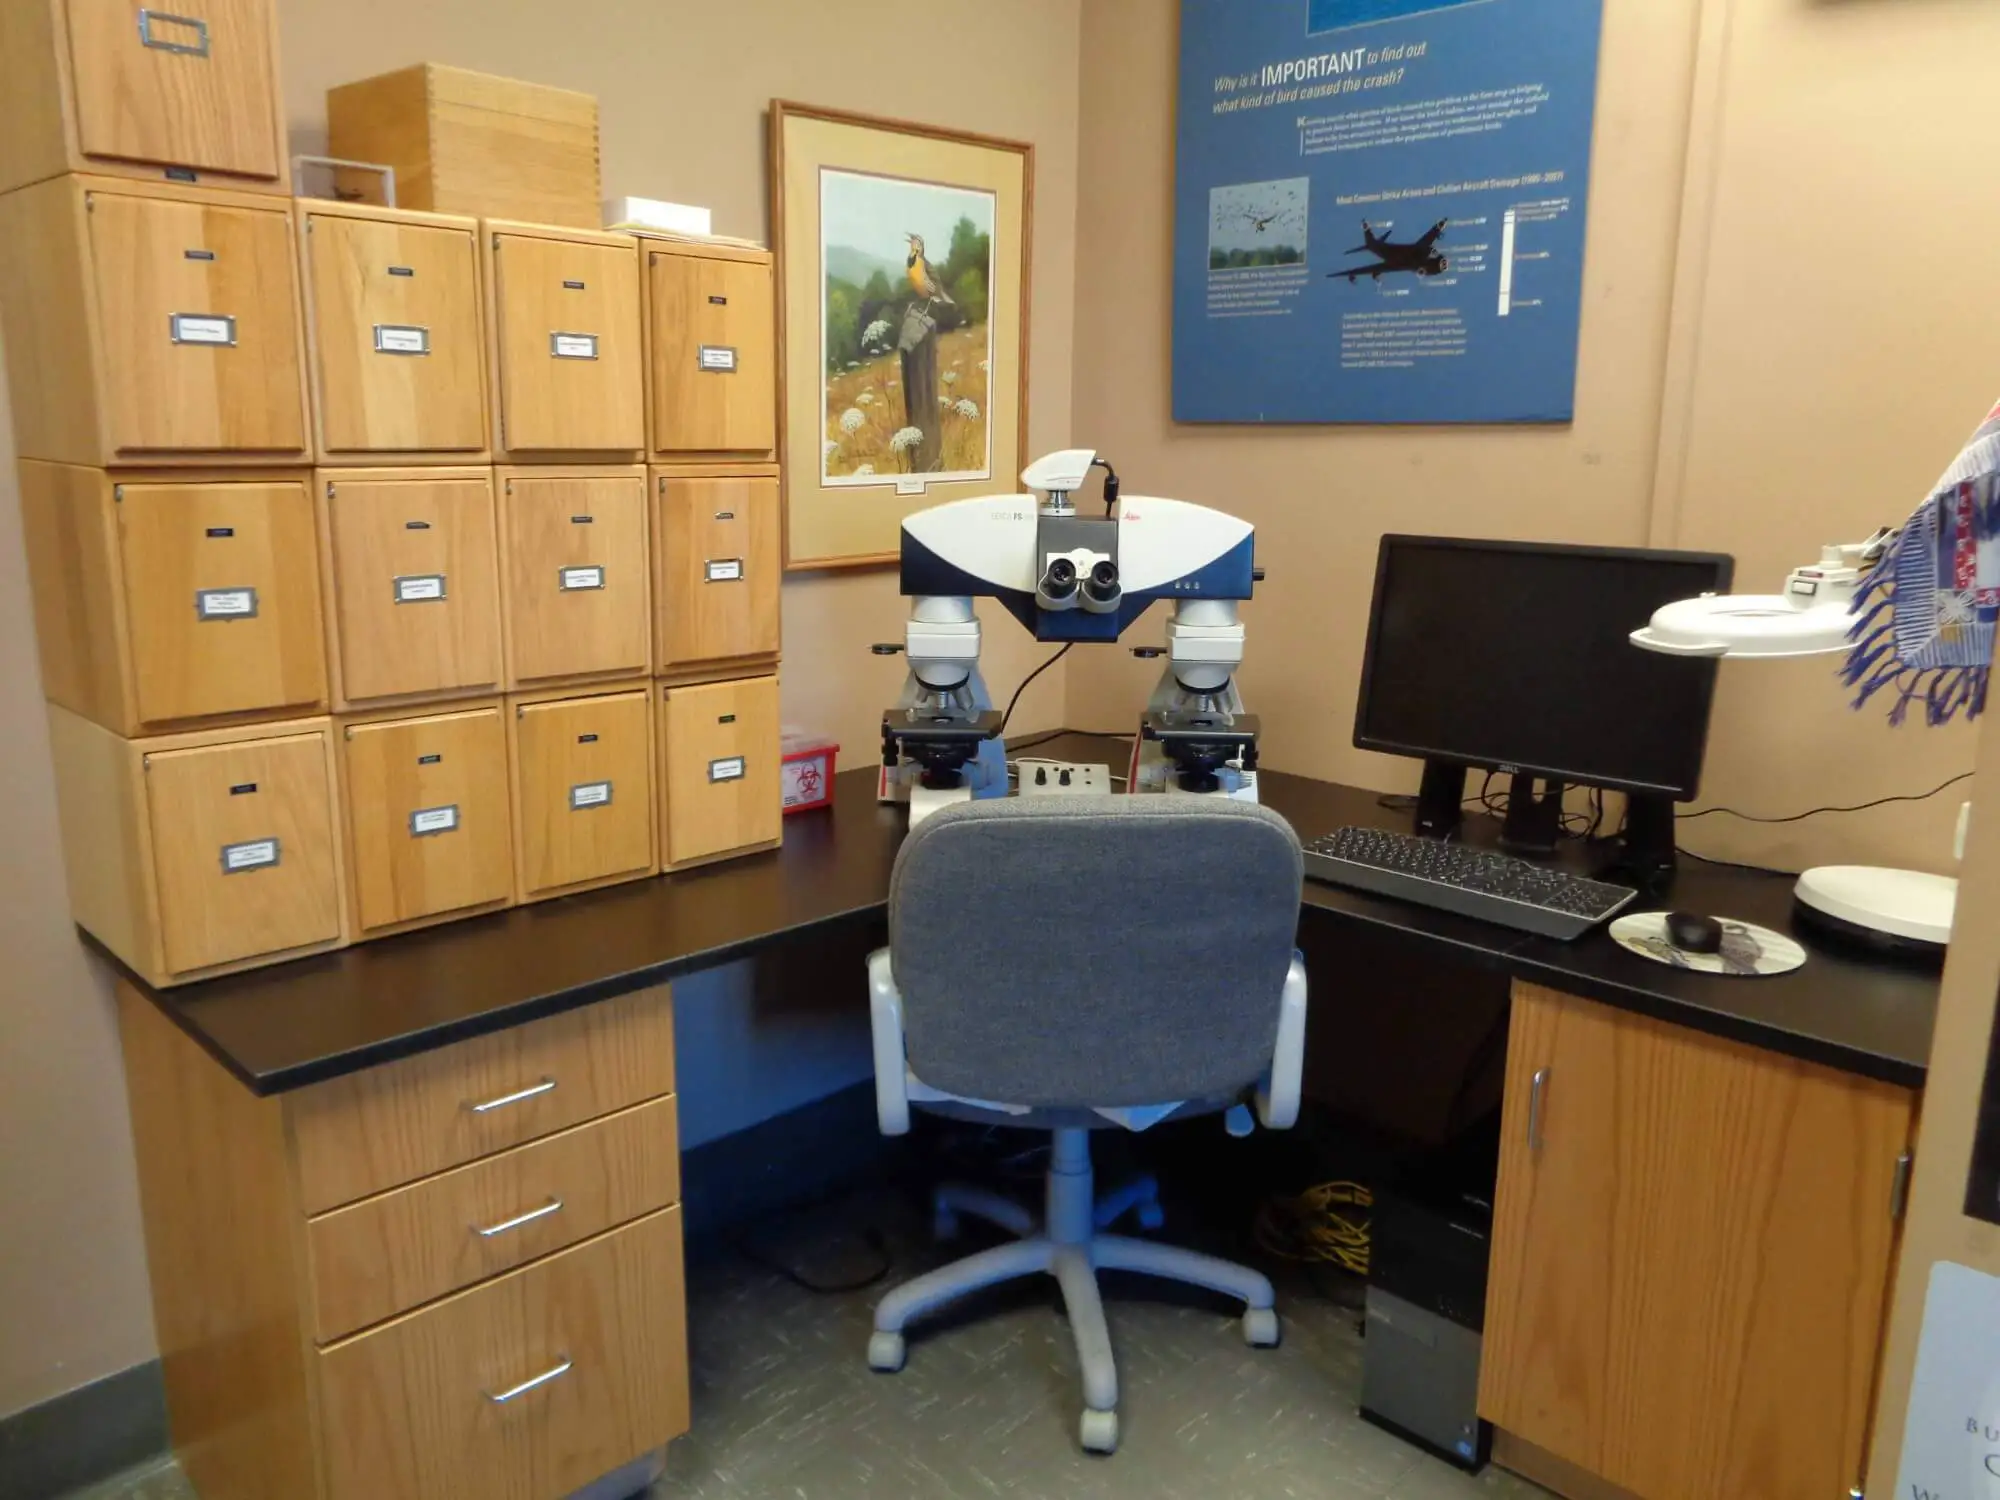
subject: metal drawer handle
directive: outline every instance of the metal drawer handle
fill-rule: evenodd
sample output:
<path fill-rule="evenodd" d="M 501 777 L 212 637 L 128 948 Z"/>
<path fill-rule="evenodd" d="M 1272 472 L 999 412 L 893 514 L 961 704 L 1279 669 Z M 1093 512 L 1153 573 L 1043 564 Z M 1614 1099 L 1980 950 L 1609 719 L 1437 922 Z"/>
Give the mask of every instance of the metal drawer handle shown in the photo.
<path fill-rule="evenodd" d="M 467 1103 L 464 1107 L 474 1114 L 484 1114 L 506 1106 L 521 1102 L 553 1090 L 556 1086 L 556 1080 L 546 1076 L 538 1083 L 480 1103 Z"/>
<path fill-rule="evenodd" d="M 473 1226 L 473 1232 L 483 1238 L 490 1238 L 521 1227 L 559 1211 L 563 1208 L 563 1200 L 552 1196 L 545 1205 L 522 1213 L 498 1223 L 485 1227 Z"/>
<path fill-rule="evenodd" d="M 498 1392 L 485 1392 L 487 1399 L 494 1404 L 505 1404 L 552 1381 L 569 1372 L 574 1363 L 565 1355 L 551 1368 L 506 1390 Z"/>
<path fill-rule="evenodd" d="M 1538 1152 L 1543 1145 L 1542 1126 L 1545 1092 L 1551 1070 L 1546 1067 L 1536 1070 L 1532 1076 L 1527 1127 L 1527 1144 L 1530 1152 Z"/>
<path fill-rule="evenodd" d="M 210 39 L 206 22 L 195 18 L 142 8 L 138 13 L 138 28 L 142 46 L 173 53 L 207 58 L 210 52 Z M 190 29 L 195 33 L 195 40 L 191 42 L 173 40 L 163 36 L 155 36 L 152 29 L 155 23 Z"/>

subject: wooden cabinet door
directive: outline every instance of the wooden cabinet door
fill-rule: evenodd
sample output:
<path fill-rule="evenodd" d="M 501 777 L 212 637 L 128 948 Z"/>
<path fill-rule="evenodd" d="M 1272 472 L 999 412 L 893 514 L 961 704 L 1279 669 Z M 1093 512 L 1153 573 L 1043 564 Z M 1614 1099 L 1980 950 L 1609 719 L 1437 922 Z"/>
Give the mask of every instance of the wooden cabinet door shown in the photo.
<path fill-rule="evenodd" d="M 170 8 L 144 8 L 133 0 L 64 0 L 80 150 L 87 155 L 272 179 L 281 175 L 280 145 L 276 133 L 273 21 L 268 0 L 181 0 Z"/>
<path fill-rule="evenodd" d="M 338 688 L 343 705 L 421 693 L 460 692 L 497 687 L 500 681 L 498 567 L 491 479 L 482 477 L 376 479 L 353 473 L 324 483 L 332 598 L 331 610 L 338 654 Z"/>
<path fill-rule="evenodd" d="M 347 726 L 343 746 L 358 929 L 368 931 L 455 911 L 508 901 L 513 893 L 512 850 L 504 725 L 498 707 Z"/>
<path fill-rule="evenodd" d="M 149 753 L 143 759 L 163 955 L 168 972 L 184 973 L 229 961 L 329 941 L 340 935 L 334 824 L 325 732 Z"/>
<path fill-rule="evenodd" d="M 474 231 L 319 213 L 306 218 L 307 291 L 312 311 L 322 452 L 328 455 L 355 453 L 479 453 L 487 448 L 485 386 Z"/>
<path fill-rule="evenodd" d="M 636 676 L 649 671 L 652 623 L 644 479 L 637 471 L 601 475 L 511 473 L 504 480 L 500 503 L 509 681 L 515 687 L 569 677 Z"/>
<path fill-rule="evenodd" d="M 637 259 L 633 249 L 497 233 L 493 252 L 496 337 L 500 373 L 501 445 L 512 452 L 638 452 L 644 445 Z"/>
<path fill-rule="evenodd" d="M 686 1430 L 689 1418 L 680 1210 L 669 1208 L 336 1345 L 318 1356 L 328 1500 L 558 1500 Z"/>
<path fill-rule="evenodd" d="M 664 690 L 665 720 L 661 733 L 664 814 L 663 859 L 671 867 L 778 840 L 781 826 L 779 695 L 775 676 Z"/>
<path fill-rule="evenodd" d="M 302 357 L 291 221 L 287 213 L 91 190 L 87 198 L 99 328 L 106 435 L 111 449 L 125 458 L 180 452 L 251 452 L 291 457 L 305 453 Z"/>
<path fill-rule="evenodd" d="M 524 897 L 650 872 L 654 864 L 649 690 L 642 688 L 627 692 L 516 705 L 513 728 L 519 838 L 519 877 Z"/>
<path fill-rule="evenodd" d="M 114 488 L 118 543 L 139 721 L 147 726 L 228 714 L 321 706 L 327 693 L 312 510 L 302 482 L 124 483 Z"/>
<path fill-rule="evenodd" d="M 662 475 L 656 480 L 654 534 L 658 635 L 657 652 L 660 669 L 707 661 L 776 654 L 780 646 L 780 575 L 782 570 L 778 482 L 775 477 L 683 478 Z"/>
<path fill-rule="evenodd" d="M 1909 1092 L 1530 986 L 1515 985 L 1479 1404 L 1482 1417 L 1645 1500 L 1706 1500 L 1737 1495 L 1769 1500 L 1825 1500 L 1859 1481 L 1895 1231 L 1891 1198 L 1911 1123 Z"/>
<path fill-rule="evenodd" d="M 647 252 L 651 394 L 651 442 L 655 454 L 743 452 L 770 454 L 776 443 L 775 348 L 772 271 L 767 263 L 701 257 L 654 250 Z"/>

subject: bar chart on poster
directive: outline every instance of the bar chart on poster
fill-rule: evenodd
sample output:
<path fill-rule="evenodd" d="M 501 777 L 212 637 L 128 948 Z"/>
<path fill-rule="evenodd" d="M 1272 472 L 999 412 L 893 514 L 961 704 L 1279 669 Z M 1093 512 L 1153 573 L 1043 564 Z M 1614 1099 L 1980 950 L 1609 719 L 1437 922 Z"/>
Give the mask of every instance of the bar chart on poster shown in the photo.
<path fill-rule="evenodd" d="M 1182 0 L 1174 267 L 1173 409 L 1176 421 L 1258 423 L 1472 423 L 1568 421 L 1572 416 L 1601 0 Z"/>

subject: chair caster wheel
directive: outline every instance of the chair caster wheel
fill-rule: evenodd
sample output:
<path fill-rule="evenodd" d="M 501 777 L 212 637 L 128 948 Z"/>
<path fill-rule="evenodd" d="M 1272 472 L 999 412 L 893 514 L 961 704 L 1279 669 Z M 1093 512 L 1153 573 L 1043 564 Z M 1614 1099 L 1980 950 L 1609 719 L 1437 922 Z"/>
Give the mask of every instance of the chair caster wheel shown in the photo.
<path fill-rule="evenodd" d="M 933 1236 L 936 1241 L 942 1243 L 957 1239 L 961 1231 L 961 1222 L 958 1214 L 948 1208 L 940 1207 L 934 1211 L 933 1224 Z"/>
<path fill-rule="evenodd" d="M 885 1373 L 892 1373 L 902 1370 L 906 1360 L 906 1341 L 902 1332 L 877 1330 L 870 1337 L 868 1348 L 868 1363 L 873 1370 Z"/>
<path fill-rule="evenodd" d="M 1156 1231 L 1164 1226 L 1166 1217 L 1163 1209 L 1157 1201 L 1144 1201 L 1137 1206 L 1136 1214 L 1138 1225 L 1149 1231 Z"/>
<path fill-rule="evenodd" d="M 1254 1347 L 1275 1347 L 1281 1342 L 1281 1330 L 1278 1316 L 1274 1308 L 1247 1308 L 1240 1321 L 1245 1342 Z"/>
<path fill-rule="evenodd" d="M 1080 1441 L 1083 1448 L 1092 1452 L 1108 1454 L 1116 1450 L 1118 1439 L 1118 1415 L 1116 1410 L 1096 1410 L 1087 1408 L 1082 1413 L 1080 1424 Z"/>

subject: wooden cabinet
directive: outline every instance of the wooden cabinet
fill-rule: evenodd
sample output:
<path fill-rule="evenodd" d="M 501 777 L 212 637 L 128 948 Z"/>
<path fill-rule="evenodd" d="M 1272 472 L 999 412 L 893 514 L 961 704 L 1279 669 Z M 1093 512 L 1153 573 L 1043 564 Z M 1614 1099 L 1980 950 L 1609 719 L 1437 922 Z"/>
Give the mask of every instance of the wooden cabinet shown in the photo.
<path fill-rule="evenodd" d="M 661 845 L 663 864 L 670 870 L 777 845 L 781 836 L 779 692 L 775 676 L 693 686 L 663 688 L 660 733 L 662 808 Z"/>
<path fill-rule="evenodd" d="M 644 448 L 638 260 L 632 237 L 488 220 L 484 227 L 496 399 L 496 449 L 513 459 L 550 455 L 634 460 Z"/>
<path fill-rule="evenodd" d="M 510 700 L 519 895 L 522 900 L 539 899 L 648 875 L 658 868 L 655 833 L 650 689 L 641 684 L 627 690 L 572 697 L 518 697 Z"/>
<path fill-rule="evenodd" d="M 654 458 L 719 454 L 769 458 L 776 447 L 775 331 L 772 256 L 766 251 L 643 239 L 649 447 Z"/>
<path fill-rule="evenodd" d="M 68 176 L 0 197 L 0 294 L 17 449 L 22 456 L 84 464 L 274 462 L 303 459 L 308 453 L 301 320 L 290 213 L 270 198 Z"/>
<path fill-rule="evenodd" d="M 510 687 L 534 687 L 559 681 L 581 682 L 646 674 L 651 668 L 653 635 L 645 471 L 639 467 L 555 467 L 499 469 L 506 673 Z"/>
<path fill-rule="evenodd" d="M 407 462 L 418 457 L 463 462 L 484 459 L 489 453 L 486 359 L 477 263 L 477 220 L 303 199 L 298 208 L 314 385 L 316 447 L 322 462 Z"/>
<path fill-rule="evenodd" d="M 131 741 L 53 704 L 48 709 L 71 907 L 76 921 L 151 983 L 162 986 L 340 946 L 346 933 L 331 726 L 324 717 Z"/>
<path fill-rule="evenodd" d="M 410 208 L 593 228 L 601 223 L 598 106 L 588 94 L 431 63 L 423 63 L 327 90 L 328 149 L 336 157 L 389 165 L 395 168 L 399 202 Z"/>
<path fill-rule="evenodd" d="M 430 921 L 465 916 L 511 904 L 514 889 L 505 728 L 500 704 L 492 702 L 455 710 L 394 719 L 363 719 L 343 723 L 338 744 L 348 835 L 347 860 L 357 935 L 375 936 Z"/>
<path fill-rule="evenodd" d="M 689 1422 L 681 1232 L 678 1208 L 667 1209 L 335 1346 L 319 1354 L 327 1500 L 417 1500 L 456 1493 L 506 1500 L 557 1500 L 685 1430 Z"/>
<path fill-rule="evenodd" d="M 45 697 L 126 736 L 199 721 L 311 711 L 326 706 L 326 684 L 311 502 L 301 477 L 230 478 L 155 474 L 118 478 L 90 469 L 25 460 L 19 465 L 23 521 Z"/>
<path fill-rule="evenodd" d="M 670 995 L 664 987 L 636 992 L 279 1095 L 256 1098 L 131 983 L 119 983 L 118 1002 L 155 1316 L 176 1454 L 192 1488 L 207 1500 L 417 1500 L 470 1495 L 555 1500 L 665 1444 L 689 1422 Z"/>
<path fill-rule="evenodd" d="M 337 707 L 494 691 L 501 675 L 498 569 L 491 473 L 485 469 L 319 470 L 316 477 L 323 522 L 334 700 Z"/>
<path fill-rule="evenodd" d="M 172 11 L 144 8 L 132 0 L 13 0 L 0 10 L 0 192 L 75 170 L 126 174 L 158 180 L 205 181 L 282 193 L 290 192 L 273 10 L 268 0 L 181 0 Z"/>
<path fill-rule="evenodd" d="M 659 672 L 679 677 L 731 675 L 775 667 L 780 647 L 782 548 L 778 472 L 775 465 L 746 470 L 679 466 L 653 469 L 653 555 L 657 637 L 655 648 Z"/>
<path fill-rule="evenodd" d="M 1524 1441 L 1645 1500 L 1706 1500 L 1733 1494 L 1768 1500 L 1823 1500 L 1859 1483 L 1896 1226 L 1893 1201 L 1912 1123 L 1910 1092 L 1519 983 L 1515 986 L 1479 1406 L 1482 1415 Z"/>

